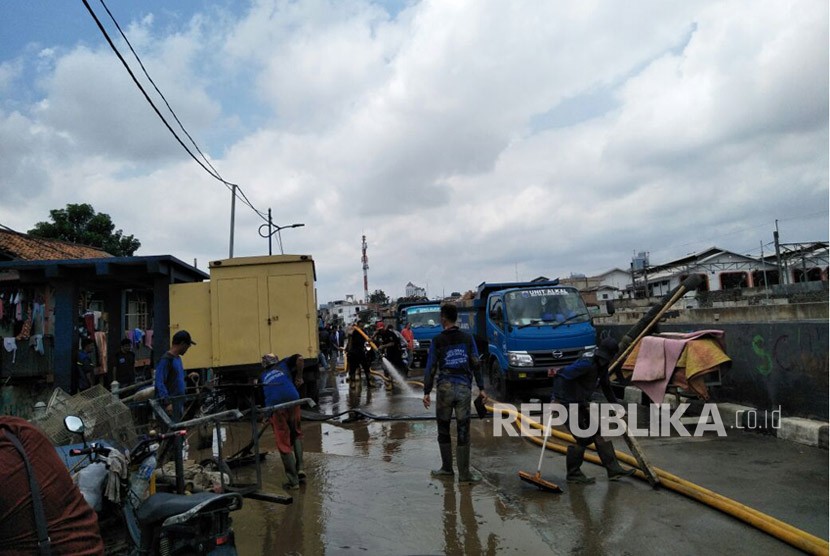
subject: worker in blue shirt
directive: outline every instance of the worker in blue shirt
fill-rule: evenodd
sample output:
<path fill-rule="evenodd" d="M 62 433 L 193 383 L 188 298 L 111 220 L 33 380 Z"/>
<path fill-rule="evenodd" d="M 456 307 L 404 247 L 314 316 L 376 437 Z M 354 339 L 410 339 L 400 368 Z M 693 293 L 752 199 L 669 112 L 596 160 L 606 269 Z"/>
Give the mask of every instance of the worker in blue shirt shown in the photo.
<path fill-rule="evenodd" d="M 478 352 L 474 340 L 471 335 L 460 330 L 457 325 L 457 307 L 451 304 L 443 304 L 440 310 L 440 315 L 443 331 L 435 337 L 430 346 L 424 377 L 424 391 L 423 404 L 428 410 L 431 404 L 430 395 L 434 382 L 437 382 L 436 413 L 438 440 L 442 463 L 441 469 L 432 471 L 433 476 L 453 476 L 450 424 L 454 411 L 456 420 L 457 434 L 457 447 L 456 452 L 459 475 L 459 483 L 475 483 L 481 480 L 480 474 L 470 467 L 470 438 L 469 434 L 471 394 L 473 378 L 477 384 L 480 396 L 485 396 Z"/>
<path fill-rule="evenodd" d="M 184 396 L 186 392 L 185 373 L 181 356 L 185 354 L 191 345 L 196 345 L 188 331 L 180 330 L 173 335 L 170 348 L 158 361 L 155 372 L 155 396 L 174 421 L 180 421 L 184 413 Z"/>
<path fill-rule="evenodd" d="M 303 454 L 300 405 L 273 411 L 269 419 L 274 432 L 276 445 L 281 457 L 287 480 L 282 486 L 288 490 L 298 489 L 300 483 L 305 481 L 306 475 L 303 469 Z M 265 406 L 268 407 L 300 399 L 298 388 L 303 384 L 304 359 L 299 353 L 279 361 L 275 354 L 265 354 L 262 358 L 263 371 L 259 380 L 263 387 Z"/>
<path fill-rule="evenodd" d="M 554 376 L 552 402 L 568 406 L 566 425 L 577 443 L 568 447 L 566 457 L 567 481 L 571 483 L 591 484 L 595 482 L 594 478 L 587 477 L 580 468 L 584 458 L 585 449 L 593 443 L 610 480 L 616 480 L 622 477 L 633 475 L 637 470 L 622 468 L 617 460 L 612 443 L 596 433 L 592 435 L 584 436 L 590 425 L 590 401 L 595 390 L 599 385 L 609 402 L 616 403 L 617 399 L 610 386 L 608 368 L 618 351 L 618 343 L 611 338 L 605 338 L 596 349 L 557 372 Z"/>
<path fill-rule="evenodd" d="M 94 341 L 90 338 L 84 338 L 81 343 L 82 348 L 78 353 L 76 367 L 75 387 L 77 392 L 83 391 L 91 387 L 94 369 L 94 361 L 92 356 L 94 349 Z"/>

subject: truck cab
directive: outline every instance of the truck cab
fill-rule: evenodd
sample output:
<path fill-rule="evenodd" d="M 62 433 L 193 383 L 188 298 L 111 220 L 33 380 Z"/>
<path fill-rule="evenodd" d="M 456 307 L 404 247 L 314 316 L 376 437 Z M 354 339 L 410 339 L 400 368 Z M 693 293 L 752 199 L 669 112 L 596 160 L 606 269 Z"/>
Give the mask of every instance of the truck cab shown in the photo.
<path fill-rule="evenodd" d="M 460 328 L 469 330 L 476 338 L 478 348 L 483 357 L 484 369 L 494 394 L 504 399 L 514 387 L 521 385 L 540 387 L 549 385 L 554 371 L 571 363 L 595 347 L 596 333 L 588 311 L 576 288 L 558 285 L 558 280 L 541 282 L 480 284 L 477 298 L 461 307 Z"/>
<path fill-rule="evenodd" d="M 440 318 L 440 303 L 426 301 L 424 302 L 406 302 L 398 305 L 398 328 L 403 329 L 408 322 L 411 326 L 414 340 L 413 353 L 413 366 L 423 366 L 426 362 L 431 342 L 442 330 Z"/>

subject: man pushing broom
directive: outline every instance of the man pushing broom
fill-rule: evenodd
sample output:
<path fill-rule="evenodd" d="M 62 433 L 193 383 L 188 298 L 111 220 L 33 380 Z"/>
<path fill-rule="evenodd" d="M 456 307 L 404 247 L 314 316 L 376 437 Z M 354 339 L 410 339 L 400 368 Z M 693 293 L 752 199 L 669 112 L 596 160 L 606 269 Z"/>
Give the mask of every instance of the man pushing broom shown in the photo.
<path fill-rule="evenodd" d="M 566 457 L 567 481 L 571 483 L 590 484 L 595 482 L 594 478 L 587 477 L 580 469 L 584 456 L 585 449 L 593 443 L 610 480 L 633 475 L 637 469 L 624 469 L 619 464 L 612 443 L 598 434 L 586 436 L 578 430 L 585 431 L 589 429 L 590 419 L 590 400 L 598 384 L 610 402 L 617 402 L 609 383 L 608 368 L 618 351 L 618 343 L 610 338 L 605 338 L 590 356 L 584 357 L 558 371 L 554 377 L 552 401 L 576 409 L 576 412 L 568 411 L 566 425 L 568 429 L 575 438 L 576 444 L 568 447 Z"/>

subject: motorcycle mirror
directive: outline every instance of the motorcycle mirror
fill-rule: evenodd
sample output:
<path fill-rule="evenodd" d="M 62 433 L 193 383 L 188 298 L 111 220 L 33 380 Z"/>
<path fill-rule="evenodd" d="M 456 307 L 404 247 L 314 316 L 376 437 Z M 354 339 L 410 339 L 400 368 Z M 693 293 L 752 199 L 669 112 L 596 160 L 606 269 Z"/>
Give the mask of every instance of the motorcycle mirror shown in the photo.
<path fill-rule="evenodd" d="M 79 416 L 70 415 L 65 417 L 64 422 L 66 428 L 69 432 L 77 434 L 83 434 L 85 430 L 85 426 L 83 421 Z"/>

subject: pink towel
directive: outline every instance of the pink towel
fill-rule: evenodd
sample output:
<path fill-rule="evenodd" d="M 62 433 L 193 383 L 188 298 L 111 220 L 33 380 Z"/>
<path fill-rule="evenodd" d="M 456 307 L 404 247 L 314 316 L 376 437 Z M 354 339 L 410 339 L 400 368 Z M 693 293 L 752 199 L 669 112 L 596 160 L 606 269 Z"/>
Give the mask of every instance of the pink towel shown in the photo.
<path fill-rule="evenodd" d="M 661 379 L 665 377 L 666 365 L 666 361 L 664 345 L 664 339 L 653 336 L 647 336 L 642 338 L 636 362 L 633 370 L 632 381 L 642 382 L 648 382 Z"/>
<path fill-rule="evenodd" d="M 632 385 L 641 389 L 654 403 L 662 403 L 668 385 L 671 380 L 678 360 L 684 349 L 688 339 L 674 339 L 646 336 L 640 341 L 640 349 L 632 378 Z M 640 374 L 641 378 L 637 377 L 637 367 L 640 365 L 644 348 L 653 355 L 649 359 L 645 359 Z M 659 362 L 663 362 L 661 368 L 655 368 Z"/>

